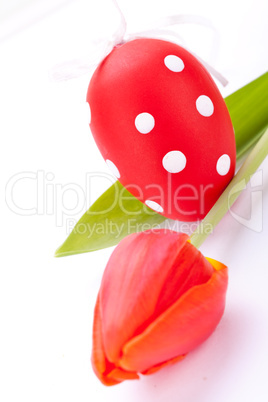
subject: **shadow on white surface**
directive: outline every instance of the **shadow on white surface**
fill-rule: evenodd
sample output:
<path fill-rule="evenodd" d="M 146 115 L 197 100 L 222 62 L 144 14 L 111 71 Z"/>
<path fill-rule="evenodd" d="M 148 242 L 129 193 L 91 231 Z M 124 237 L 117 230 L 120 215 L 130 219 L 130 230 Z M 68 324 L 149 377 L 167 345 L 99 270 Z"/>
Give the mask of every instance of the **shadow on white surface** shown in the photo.
<path fill-rule="evenodd" d="M 238 356 L 247 354 L 247 348 L 246 341 L 241 338 L 241 333 L 249 333 L 249 324 L 253 319 L 245 312 L 242 307 L 226 312 L 222 321 L 212 336 L 203 344 L 187 356 L 182 362 L 166 368 L 155 374 L 142 379 L 141 387 L 137 387 L 137 391 L 141 391 L 137 396 L 137 400 L 148 401 L 165 401 L 206 402 L 213 401 L 222 402 L 227 400 L 229 391 L 224 395 L 224 389 L 221 383 L 230 382 L 229 374 L 230 367 L 239 366 Z M 230 381 L 235 381 L 234 375 Z M 220 388 L 222 395 L 219 395 Z"/>

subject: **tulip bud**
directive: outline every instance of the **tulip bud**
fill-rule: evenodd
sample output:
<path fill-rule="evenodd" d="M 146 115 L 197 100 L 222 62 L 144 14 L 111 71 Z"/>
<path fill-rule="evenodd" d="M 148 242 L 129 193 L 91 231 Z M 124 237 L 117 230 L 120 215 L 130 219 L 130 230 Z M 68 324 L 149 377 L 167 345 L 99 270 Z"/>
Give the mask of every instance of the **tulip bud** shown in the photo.
<path fill-rule="evenodd" d="M 185 234 L 164 230 L 150 231 L 132 234 L 121 241 L 112 254 L 104 273 L 94 312 L 92 366 L 97 376 L 104 385 L 115 385 L 127 379 L 139 379 L 138 373 L 145 374 L 153 373 L 166 365 L 180 360 L 190 351 L 208 338 L 215 329 L 223 314 L 228 280 L 227 267 L 219 262 L 205 257 L 189 242 L 189 237 Z"/>

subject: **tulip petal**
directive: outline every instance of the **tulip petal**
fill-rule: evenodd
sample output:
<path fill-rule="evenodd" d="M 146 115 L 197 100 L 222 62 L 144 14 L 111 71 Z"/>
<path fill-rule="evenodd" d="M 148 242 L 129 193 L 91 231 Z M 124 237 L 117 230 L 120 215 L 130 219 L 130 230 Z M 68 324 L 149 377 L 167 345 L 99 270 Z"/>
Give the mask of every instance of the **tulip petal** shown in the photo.
<path fill-rule="evenodd" d="M 108 363 L 104 353 L 102 341 L 102 329 L 100 313 L 99 306 L 99 297 L 96 303 L 94 314 L 93 335 L 93 347 L 91 360 L 93 369 L 96 375 L 103 384 L 108 386 L 111 385 L 115 385 L 121 382 L 120 380 L 116 380 L 108 377 L 105 373 L 107 371 L 107 367 Z"/>
<path fill-rule="evenodd" d="M 184 246 L 188 239 L 188 235 L 170 231 L 159 230 L 153 233 L 149 231 L 140 233 L 133 234 L 123 239 L 114 251 L 107 265 L 103 278 L 100 291 L 100 307 L 102 319 L 103 333 L 103 345 L 106 357 L 118 366 L 117 362 L 120 358 L 123 345 L 133 337 L 142 332 L 150 323 L 155 312 L 155 308 L 157 304 L 168 274 L 181 250 Z"/>
<path fill-rule="evenodd" d="M 154 373 L 158 371 L 164 367 L 175 364 L 176 363 L 184 359 L 186 355 L 182 355 L 170 360 L 169 360 L 165 362 L 155 366 L 141 373 L 144 375 L 149 375 Z"/>
<path fill-rule="evenodd" d="M 111 378 L 112 380 L 116 380 L 120 382 L 125 381 L 123 380 L 139 379 L 138 373 L 126 371 L 122 369 L 118 368 L 114 368 L 107 376 L 107 378 Z"/>
<path fill-rule="evenodd" d="M 221 270 L 225 268 L 226 268 L 226 266 L 220 262 L 211 258 L 207 257 L 205 257 L 207 261 L 209 261 L 215 270 Z"/>
<path fill-rule="evenodd" d="M 207 283 L 193 287 L 183 294 L 182 297 L 145 329 L 143 333 L 130 340 L 123 348 L 123 355 L 119 363 L 123 369 L 132 371 L 143 372 L 161 363 L 187 353 L 206 339 L 214 330 L 218 324 L 223 314 L 225 305 L 225 298 L 228 279 L 227 268 L 221 263 L 221 268 L 217 263 L 217 268 Z"/>
<path fill-rule="evenodd" d="M 163 283 L 161 292 L 156 306 L 154 315 L 151 322 L 155 319 L 172 305 L 187 291 L 194 286 L 207 282 L 211 277 L 213 273 L 213 267 L 201 253 L 192 245 L 187 241 L 167 273 L 166 279 Z"/>

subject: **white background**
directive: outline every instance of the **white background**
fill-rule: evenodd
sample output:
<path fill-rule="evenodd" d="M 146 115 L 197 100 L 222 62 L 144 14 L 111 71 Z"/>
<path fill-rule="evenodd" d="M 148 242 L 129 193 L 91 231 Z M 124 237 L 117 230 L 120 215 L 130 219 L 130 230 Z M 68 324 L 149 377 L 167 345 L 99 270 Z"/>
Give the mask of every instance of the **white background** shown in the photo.
<path fill-rule="evenodd" d="M 138 381 L 127 382 L 111 388 L 104 387 L 95 377 L 90 366 L 92 317 L 95 300 L 105 265 L 112 250 L 108 249 L 102 251 L 58 259 L 53 258 L 54 250 L 63 242 L 74 223 L 97 197 L 109 186 L 112 179 L 95 179 L 97 172 L 109 173 L 93 141 L 88 127 L 85 109 L 85 99 L 90 73 L 71 81 L 60 83 L 51 82 L 48 77 L 49 70 L 59 62 L 87 56 L 91 40 L 102 34 L 112 32 L 119 21 L 110 1 L 20 1 L 10 3 L 6 0 L 1 2 L 0 70 L 1 194 L 1 208 L 0 347 L 0 399 L 4 402 L 24 400 L 30 402 L 83 401 L 202 402 L 268 401 L 268 266 L 267 262 L 268 218 L 268 162 L 264 162 L 257 177 L 257 186 L 245 192 L 200 250 L 205 254 L 221 261 L 229 267 L 230 281 L 225 315 L 214 334 L 182 362 Z M 221 92 L 225 96 L 267 71 L 267 2 L 263 0 L 188 1 L 118 0 L 128 22 L 129 33 L 145 28 L 160 17 L 172 14 L 197 14 L 209 18 L 217 28 L 221 43 L 215 50 L 212 32 L 206 28 L 191 26 L 176 28 L 191 49 L 209 62 L 228 78 L 231 84 Z M 238 214 L 249 222 L 248 227 L 233 215 Z"/>

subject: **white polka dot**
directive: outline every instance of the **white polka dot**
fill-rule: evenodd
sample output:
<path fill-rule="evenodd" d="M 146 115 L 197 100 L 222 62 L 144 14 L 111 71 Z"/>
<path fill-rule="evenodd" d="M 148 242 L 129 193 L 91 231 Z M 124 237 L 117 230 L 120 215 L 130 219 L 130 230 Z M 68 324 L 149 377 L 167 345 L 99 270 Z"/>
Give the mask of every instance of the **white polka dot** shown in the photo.
<path fill-rule="evenodd" d="M 200 95 L 196 101 L 196 107 L 199 113 L 203 116 L 208 117 L 212 115 L 214 111 L 214 106 L 211 100 L 208 96 L 204 95 Z"/>
<path fill-rule="evenodd" d="M 230 157 L 226 154 L 223 154 L 218 160 L 217 162 L 216 169 L 219 175 L 223 176 L 227 174 L 229 172 L 231 163 Z"/>
<path fill-rule="evenodd" d="M 154 127 L 155 126 L 155 122 L 154 117 L 150 114 L 146 112 L 139 114 L 135 119 L 135 125 L 138 131 L 143 134 L 148 134 Z"/>
<path fill-rule="evenodd" d="M 86 102 L 87 114 L 88 120 L 88 124 L 92 123 L 91 122 L 91 111 L 90 106 L 88 102 Z"/>
<path fill-rule="evenodd" d="M 181 171 L 185 168 L 187 160 L 186 159 L 185 155 L 180 151 L 169 151 L 164 157 L 162 161 L 163 166 L 168 172 L 173 173 L 177 173 Z"/>
<path fill-rule="evenodd" d="M 113 175 L 117 178 L 120 178 L 120 173 L 118 169 L 114 163 L 108 159 L 107 158 L 106 163 L 108 167 L 111 171 Z"/>
<path fill-rule="evenodd" d="M 177 56 L 173 55 L 169 55 L 165 57 L 164 62 L 167 68 L 172 71 L 175 72 L 181 72 L 184 68 L 184 64 L 182 60 Z"/>
<path fill-rule="evenodd" d="M 162 213 L 164 211 L 161 205 L 154 201 L 150 200 L 146 200 L 145 203 L 148 207 L 154 210 L 154 211 Z"/>

